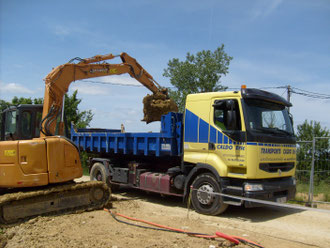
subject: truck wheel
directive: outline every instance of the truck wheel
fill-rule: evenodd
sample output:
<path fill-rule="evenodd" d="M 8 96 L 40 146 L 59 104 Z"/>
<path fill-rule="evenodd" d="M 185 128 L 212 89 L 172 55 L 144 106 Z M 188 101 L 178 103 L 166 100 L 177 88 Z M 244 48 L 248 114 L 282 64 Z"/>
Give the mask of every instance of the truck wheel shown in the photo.
<path fill-rule="evenodd" d="M 93 181 L 101 181 L 106 183 L 107 181 L 107 177 L 106 170 L 103 164 L 101 163 L 94 163 L 90 172 L 90 180 Z"/>
<path fill-rule="evenodd" d="M 112 192 L 113 192 L 119 189 L 119 185 L 113 184 L 110 182 L 110 178 L 108 178 L 106 171 L 106 169 L 102 163 L 96 162 L 98 163 L 94 163 L 90 172 L 90 180 L 93 181 L 101 181 L 105 183 L 110 187 Z"/>
<path fill-rule="evenodd" d="M 191 198 L 192 204 L 195 210 L 199 213 L 209 215 L 218 215 L 226 210 L 228 206 L 227 204 L 223 203 L 223 198 L 219 195 L 215 195 L 211 193 L 222 192 L 219 184 L 211 173 L 205 173 L 200 175 L 193 181 L 192 186 L 194 190 L 191 194 Z M 199 192 L 203 190 L 205 192 Z"/>

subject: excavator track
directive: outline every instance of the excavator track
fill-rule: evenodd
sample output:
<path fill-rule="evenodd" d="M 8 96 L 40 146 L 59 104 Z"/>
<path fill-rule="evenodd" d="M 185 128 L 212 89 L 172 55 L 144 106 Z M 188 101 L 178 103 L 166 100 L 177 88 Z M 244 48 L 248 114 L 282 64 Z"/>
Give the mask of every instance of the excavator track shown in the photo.
<path fill-rule="evenodd" d="M 32 217 L 42 215 L 51 214 L 72 213 L 78 211 L 89 211 L 103 208 L 109 203 L 111 192 L 109 188 L 105 183 L 98 181 L 89 181 L 91 182 L 76 183 L 54 186 L 49 186 L 41 190 L 35 190 L 27 192 L 8 193 L 0 196 L 0 224 L 6 224 L 13 223 Z"/>

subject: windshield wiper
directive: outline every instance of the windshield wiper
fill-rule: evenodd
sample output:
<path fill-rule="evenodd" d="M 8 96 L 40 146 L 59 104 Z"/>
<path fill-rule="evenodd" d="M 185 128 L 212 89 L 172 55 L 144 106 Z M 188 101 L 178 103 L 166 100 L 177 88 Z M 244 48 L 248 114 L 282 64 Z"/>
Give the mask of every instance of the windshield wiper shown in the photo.
<path fill-rule="evenodd" d="M 276 128 L 271 128 L 277 131 L 278 132 L 290 135 L 292 135 L 294 134 L 290 132 L 282 129 Z"/>
<path fill-rule="evenodd" d="M 279 133 L 288 135 L 292 135 L 293 134 L 289 132 L 278 128 L 270 128 L 264 127 L 260 127 L 258 128 L 254 128 L 254 130 L 262 132 L 265 132 L 273 134 L 279 134 Z"/>

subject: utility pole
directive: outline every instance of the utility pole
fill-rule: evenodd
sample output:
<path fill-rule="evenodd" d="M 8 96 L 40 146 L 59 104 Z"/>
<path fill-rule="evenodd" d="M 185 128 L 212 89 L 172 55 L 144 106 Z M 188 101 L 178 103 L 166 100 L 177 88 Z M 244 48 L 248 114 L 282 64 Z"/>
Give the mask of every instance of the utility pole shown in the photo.
<path fill-rule="evenodd" d="M 291 92 L 291 87 L 289 84 L 287 87 L 287 101 L 290 102 Z M 290 108 L 288 106 L 288 112 L 290 112 Z"/>

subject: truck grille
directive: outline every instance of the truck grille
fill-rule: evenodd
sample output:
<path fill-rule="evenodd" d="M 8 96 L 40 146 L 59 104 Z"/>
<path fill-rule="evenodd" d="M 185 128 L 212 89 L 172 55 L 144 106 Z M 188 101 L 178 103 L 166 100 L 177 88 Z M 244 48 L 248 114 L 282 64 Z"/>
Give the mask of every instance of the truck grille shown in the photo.
<path fill-rule="evenodd" d="M 261 163 L 259 164 L 259 168 L 264 171 L 272 173 L 277 172 L 280 170 L 283 172 L 285 172 L 289 171 L 294 168 L 294 162 L 285 162 L 283 163 Z"/>

